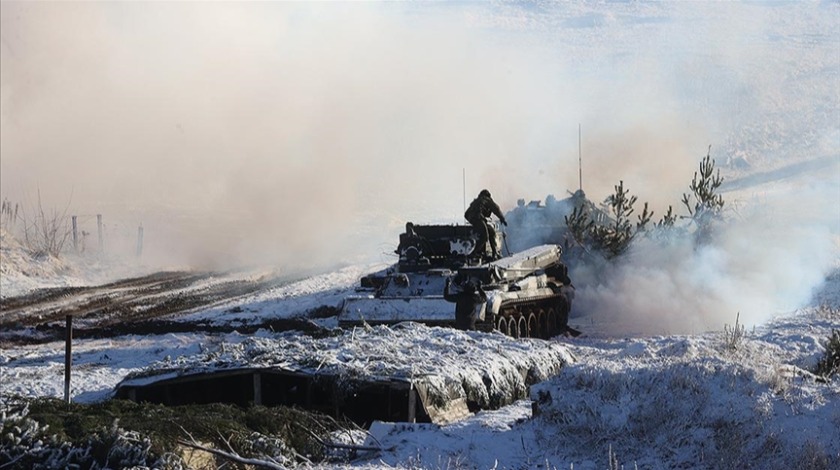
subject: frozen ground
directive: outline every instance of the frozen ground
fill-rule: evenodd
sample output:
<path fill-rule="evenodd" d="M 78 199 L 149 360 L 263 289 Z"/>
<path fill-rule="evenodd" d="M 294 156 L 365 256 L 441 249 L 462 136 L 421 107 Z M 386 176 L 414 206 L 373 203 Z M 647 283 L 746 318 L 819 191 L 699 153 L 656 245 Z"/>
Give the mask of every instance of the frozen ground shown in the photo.
<path fill-rule="evenodd" d="M 840 421 L 840 383 L 823 383 L 809 373 L 821 351 L 819 343 L 840 321 L 837 309 L 830 311 L 805 311 L 777 320 L 747 334 L 734 350 L 727 350 L 722 333 L 685 337 L 660 337 L 625 339 L 578 339 L 564 343 L 578 360 L 553 379 L 530 388 L 538 413 L 531 415 L 531 403 L 526 401 L 499 411 L 480 413 L 466 421 L 440 428 L 425 426 L 381 426 L 374 429 L 381 444 L 396 449 L 372 460 L 390 465 L 409 462 L 421 468 L 450 468 L 462 465 L 471 468 L 606 468 L 610 454 L 625 468 L 781 468 L 836 465 L 840 443 L 835 429 Z"/>
<path fill-rule="evenodd" d="M 823 341 L 840 326 L 840 44 L 840 5 L 836 1 L 719 3 L 696 2 L 514 3 L 460 5 L 469 26 L 493 30 L 501 41 L 550 47 L 570 72 L 557 78 L 581 87 L 566 94 L 601 105 L 585 108 L 594 121 L 606 120 L 615 125 L 659 116 L 663 134 L 674 130 L 673 121 L 698 130 L 695 135 L 675 135 L 699 146 L 693 166 L 710 143 L 727 179 L 724 195 L 738 220 L 762 222 L 735 226 L 721 250 L 703 253 L 717 265 L 698 264 L 702 258 L 687 256 L 680 270 L 627 266 L 628 275 L 599 284 L 576 279 L 582 312 L 572 321 L 587 337 L 553 340 L 548 348 L 566 351 L 574 358 L 560 375 L 530 389 L 531 398 L 445 426 L 377 423 L 370 432 L 384 449 L 345 465 L 356 468 L 615 468 L 615 462 L 627 468 L 840 468 L 840 380 L 821 380 L 810 373 L 823 351 Z M 252 340 L 250 333 L 197 331 L 82 339 L 75 343 L 73 399 L 84 403 L 104 399 L 123 377 L 152 365 L 193 361 L 209 351 L 236 350 Z M 337 307 L 361 275 L 383 265 L 365 263 L 318 275 L 302 276 L 167 317 L 173 321 L 210 323 L 235 328 L 281 318 L 307 317 L 318 307 Z M 3 301 L 39 288 L 94 285 L 133 273 L 106 265 L 79 265 L 53 259 L 30 260 L 4 231 L 0 240 L 0 285 Z M 0 351 L 0 394 L 62 397 L 63 342 L 40 342 L 36 344 L 5 344 Z M 652 187 L 666 177 L 647 166 L 639 170 L 621 159 L 623 148 L 602 145 L 587 166 L 655 174 L 637 185 Z M 731 342 L 722 330 L 733 328 L 739 310 L 748 324 L 741 339 Z M 441 343 L 446 367 L 461 369 L 451 340 Z M 288 333 L 259 332 L 259 341 L 288 338 Z M 538 154 L 543 149 L 535 144 L 515 151 Z M 333 338 L 321 344 L 347 353 Z M 441 335 L 429 333 L 430 355 Z M 308 318 L 331 328 L 331 318 Z M 650 297 L 636 296 L 647 284 Z M 238 274 L 238 280 L 256 279 L 249 274 Z M 577 115 L 560 124 L 578 124 Z M 658 261 L 665 257 L 647 256 L 642 261 Z M 525 183 L 512 190 L 519 196 Z M 550 131 L 534 127 L 533 134 Z"/>
<path fill-rule="evenodd" d="M 611 453 L 625 466 L 637 464 L 640 468 L 711 467 L 721 466 L 787 468 L 809 462 L 815 467 L 835 465 L 840 454 L 840 439 L 834 431 L 840 422 L 840 382 L 820 380 L 809 372 L 823 352 L 822 342 L 840 325 L 840 304 L 834 294 L 823 307 L 811 307 L 783 316 L 750 331 L 734 343 L 721 331 L 691 336 L 662 336 L 619 339 L 606 337 L 553 340 L 548 346 L 572 357 L 559 376 L 530 388 L 538 413 L 532 417 L 532 400 L 524 400 L 498 410 L 481 412 L 461 422 L 445 426 L 376 424 L 370 431 L 385 451 L 365 456 L 352 465 L 370 468 L 408 467 L 413 468 L 512 468 L 533 467 L 566 468 L 604 468 Z M 410 327 L 411 341 L 404 335 L 359 334 L 321 340 L 294 341 L 294 334 L 262 331 L 258 335 L 178 333 L 78 341 L 74 347 L 74 401 L 89 402 L 108 398 L 115 385 L 129 374 L 156 368 L 212 367 L 214 363 L 235 364 L 245 352 L 269 361 L 272 354 L 287 362 L 302 354 L 328 368 L 341 364 L 377 375 L 389 368 L 403 368 L 402 375 L 421 371 L 423 364 L 444 368 L 442 374 L 470 377 L 472 367 L 490 370 L 504 364 L 520 351 L 500 352 L 505 361 L 481 364 L 495 355 L 494 339 L 477 332 L 471 340 L 462 333 Z M 3 395 L 63 396 L 63 342 L 7 348 L 1 352 Z M 473 342 L 490 344 L 491 355 L 469 353 Z M 514 349 L 540 347 L 537 339 Z M 271 348 L 286 352 L 268 354 Z M 830 289 L 838 291 L 836 279 Z"/>

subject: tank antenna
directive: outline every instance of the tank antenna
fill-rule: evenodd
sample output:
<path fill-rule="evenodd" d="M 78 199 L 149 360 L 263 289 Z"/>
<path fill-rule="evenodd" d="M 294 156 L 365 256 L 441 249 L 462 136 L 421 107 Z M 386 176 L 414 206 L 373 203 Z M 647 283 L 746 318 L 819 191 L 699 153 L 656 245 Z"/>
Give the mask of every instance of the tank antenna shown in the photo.
<path fill-rule="evenodd" d="M 582 147 L 581 140 L 581 125 L 579 122 L 579 188 L 582 192 L 582 156 L 581 145 Z"/>
<path fill-rule="evenodd" d="M 466 211 L 466 192 L 465 188 L 466 182 L 465 184 L 466 179 L 465 172 L 465 168 L 463 168 L 462 171 L 462 178 L 463 198 L 463 210 Z"/>

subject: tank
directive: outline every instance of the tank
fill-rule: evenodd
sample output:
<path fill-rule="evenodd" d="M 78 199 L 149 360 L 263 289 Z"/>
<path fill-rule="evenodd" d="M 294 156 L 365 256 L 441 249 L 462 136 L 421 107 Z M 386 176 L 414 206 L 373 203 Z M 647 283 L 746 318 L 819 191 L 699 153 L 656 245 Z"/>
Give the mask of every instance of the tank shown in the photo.
<path fill-rule="evenodd" d="M 338 319 L 341 326 L 372 324 L 393 324 L 405 321 L 412 321 L 441 326 L 454 326 L 456 321 L 456 305 L 446 298 L 447 284 L 460 284 L 467 280 L 478 284 L 487 296 L 476 319 L 476 329 L 487 331 L 497 330 L 509 336 L 547 338 L 562 334 L 579 334 L 568 327 L 568 315 L 574 295 L 574 288 L 568 276 L 568 270 L 561 260 L 562 248 L 554 244 L 539 245 L 498 259 L 470 255 L 477 239 L 470 225 L 417 225 L 409 223 L 400 238 L 396 253 L 399 257 L 398 262 L 381 271 L 362 277 L 356 294 L 345 298 Z M 496 229 L 499 245 L 503 247 L 502 232 Z"/>
<path fill-rule="evenodd" d="M 596 225 L 609 225 L 614 222 L 604 210 L 588 199 L 582 190 L 578 190 L 563 199 L 557 199 L 552 195 L 547 196 L 544 201 L 534 200 L 526 203 L 524 199 L 519 200 L 516 207 L 504 214 L 509 224 L 506 241 L 512 250 L 519 251 L 543 244 L 560 244 L 564 251 L 564 262 L 573 269 L 589 248 L 576 242 L 565 221 L 576 211 L 582 212 Z"/>

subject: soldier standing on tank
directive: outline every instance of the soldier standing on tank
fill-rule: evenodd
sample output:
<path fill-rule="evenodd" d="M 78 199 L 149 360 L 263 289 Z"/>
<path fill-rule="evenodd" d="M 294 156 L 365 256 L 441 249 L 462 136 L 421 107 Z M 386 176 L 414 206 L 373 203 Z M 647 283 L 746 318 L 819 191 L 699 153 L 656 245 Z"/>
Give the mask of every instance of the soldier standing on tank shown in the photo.
<path fill-rule="evenodd" d="M 451 278 L 447 278 L 444 291 L 444 297 L 447 301 L 456 303 L 456 320 L 455 325 L 457 329 L 464 330 L 476 330 L 476 320 L 481 316 L 482 310 L 486 308 L 487 295 L 482 288 L 479 280 L 468 278 L 463 278 L 456 274 L 454 282 Z"/>
<path fill-rule="evenodd" d="M 496 243 L 496 233 L 494 229 L 487 219 L 493 214 L 497 216 L 502 224 L 506 226 L 507 222 L 499 207 L 492 199 L 490 193 L 487 189 L 483 189 L 479 194 L 477 198 L 473 200 L 464 215 L 466 220 L 472 225 L 477 232 L 479 237 L 476 246 L 470 255 L 485 251 L 486 244 L 489 238 L 493 258 L 498 259 L 499 255 Z"/>

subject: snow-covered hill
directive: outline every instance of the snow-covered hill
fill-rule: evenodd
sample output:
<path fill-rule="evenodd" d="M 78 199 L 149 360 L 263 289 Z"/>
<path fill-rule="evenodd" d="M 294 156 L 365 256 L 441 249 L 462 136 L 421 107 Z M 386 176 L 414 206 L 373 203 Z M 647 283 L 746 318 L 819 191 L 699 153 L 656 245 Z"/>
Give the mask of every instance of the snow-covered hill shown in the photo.
<path fill-rule="evenodd" d="M 771 322 L 748 333 L 732 348 L 721 332 L 695 336 L 652 337 L 628 339 L 581 339 L 563 342 L 577 360 L 557 377 L 530 388 L 537 413 L 532 417 L 529 402 L 494 412 L 483 412 L 465 421 L 439 429 L 426 426 L 392 428 L 385 426 L 374 429 L 383 447 L 395 446 L 395 450 L 372 459 L 391 465 L 408 464 L 421 468 L 450 468 L 461 464 L 471 468 L 609 468 L 611 455 L 623 468 L 831 468 L 840 458 L 840 437 L 835 433 L 840 417 L 840 385 L 837 380 L 827 383 L 810 373 L 822 352 L 821 341 L 840 325 L 840 310 L 809 309 Z"/>

